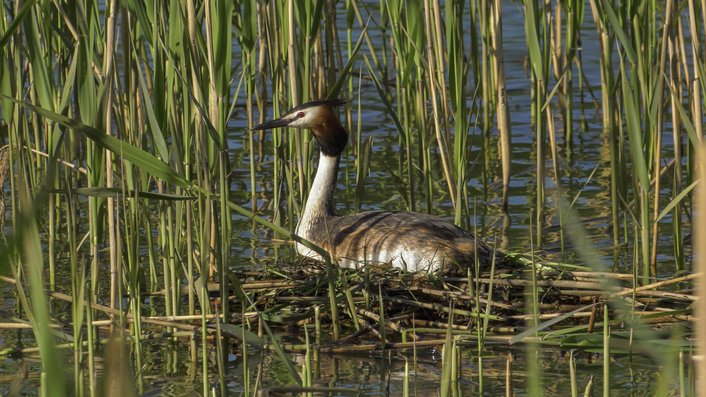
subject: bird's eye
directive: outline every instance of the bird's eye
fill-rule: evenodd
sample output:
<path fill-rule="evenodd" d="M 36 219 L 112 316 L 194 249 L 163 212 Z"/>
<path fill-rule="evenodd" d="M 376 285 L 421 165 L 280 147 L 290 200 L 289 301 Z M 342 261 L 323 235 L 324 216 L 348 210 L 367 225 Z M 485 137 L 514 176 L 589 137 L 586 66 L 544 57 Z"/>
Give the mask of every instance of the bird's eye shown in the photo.
<path fill-rule="evenodd" d="M 305 113 L 303 112 L 299 112 L 297 115 L 298 118 L 303 118 L 305 115 Z"/>

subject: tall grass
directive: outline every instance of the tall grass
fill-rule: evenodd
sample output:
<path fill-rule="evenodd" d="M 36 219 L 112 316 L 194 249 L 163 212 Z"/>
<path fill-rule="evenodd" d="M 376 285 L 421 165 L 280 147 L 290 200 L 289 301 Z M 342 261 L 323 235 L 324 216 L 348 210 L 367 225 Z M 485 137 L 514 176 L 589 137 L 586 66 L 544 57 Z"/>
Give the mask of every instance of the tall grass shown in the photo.
<path fill-rule="evenodd" d="M 98 393 L 99 329 L 93 323 L 106 317 L 95 305 L 107 303 L 112 328 L 127 329 L 133 368 L 146 366 L 144 315 L 200 316 L 201 331 L 188 340 L 189 358 L 201 366 L 201 394 L 211 394 L 215 377 L 224 393 L 228 342 L 220 325 L 255 311 L 260 327 L 244 322 L 242 332 L 265 332 L 278 347 L 264 314 L 240 284 L 250 264 L 233 254 L 236 236 L 252 234 L 290 240 L 314 176 L 317 146 L 308 132 L 283 129 L 266 136 L 240 127 L 277 116 L 296 104 L 329 96 L 346 96 L 349 102 L 342 115 L 354 140 L 344 155 L 343 167 L 355 171 L 355 179 L 341 178 L 346 188 L 355 191 L 355 208 L 364 206 L 369 173 L 373 170 L 376 143 L 365 136 L 374 124 L 360 115 L 372 105 L 355 98 L 377 96 L 398 134 L 394 189 L 399 193 L 398 207 L 436 214 L 439 202 L 449 203 L 455 223 L 471 230 L 477 195 L 491 202 L 482 204 L 496 215 L 524 206 L 512 201 L 510 188 L 516 165 L 528 163 L 514 151 L 513 137 L 524 133 L 511 125 L 513 111 L 531 114 L 534 184 L 527 198 L 534 227 L 525 239 L 540 249 L 554 242 L 546 226 L 557 226 L 563 251 L 573 249 L 563 241 L 573 230 L 566 221 L 576 209 L 554 205 L 577 193 L 567 175 L 582 135 L 584 86 L 600 86 L 600 122 L 608 172 L 597 177 L 609 190 L 596 207 L 609 215 L 606 231 L 616 248 L 626 244 L 633 257 L 635 279 L 644 284 L 688 270 L 690 247 L 687 228 L 696 224 L 691 199 L 698 181 L 696 155 L 703 139 L 705 6 L 699 2 L 653 2 L 622 4 L 601 0 L 521 1 L 526 38 L 531 108 L 515 110 L 507 86 L 503 30 L 503 10 L 510 6 L 499 1 L 391 1 L 379 3 L 277 0 L 272 2 L 175 0 L 151 3 L 112 0 L 82 4 L 30 1 L 5 2 L 0 9 L 0 145 L 9 145 L 8 209 L 12 233 L 4 247 L 2 269 L 17 280 L 18 316 L 31 319 L 44 368 L 42 392 L 62 394 L 67 390 L 47 323 L 53 313 L 43 291 L 71 291 L 72 392 L 79 394 Z M 322 310 L 333 326 L 316 328 L 317 342 L 325 331 L 338 340 L 347 326 L 361 329 L 350 281 L 328 260 L 326 273 L 327 301 Z M 449 330 L 444 347 L 443 395 L 460 392 L 459 349 L 463 348 Z M 581 39 L 586 30 L 594 30 L 600 42 L 599 81 L 584 81 Z M 313 381 L 309 360 L 302 375 L 282 349 L 276 349 L 292 382 L 309 387 Z M 664 243 L 673 248 L 674 268 L 659 263 Z M 136 370 L 136 389 L 146 391 L 143 371 Z M 218 299 L 209 296 L 208 281 L 218 282 Z M 372 298 L 383 302 L 383 291 L 368 285 Z M 386 343 L 385 314 L 382 310 L 379 334 Z M 475 323 L 479 336 L 486 333 L 487 321 Z M 605 318 L 603 331 L 607 342 L 613 331 Z M 478 341 L 478 364 L 482 367 L 483 337 Z M 537 307 L 537 285 L 528 295 Z M 480 147 L 482 159 L 470 155 Z M 503 193 L 492 193 L 496 181 Z M 209 349 L 215 331 L 216 349 Z M 173 323 L 164 329 L 178 332 Z M 246 345 L 240 357 L 249 357 Z"/>

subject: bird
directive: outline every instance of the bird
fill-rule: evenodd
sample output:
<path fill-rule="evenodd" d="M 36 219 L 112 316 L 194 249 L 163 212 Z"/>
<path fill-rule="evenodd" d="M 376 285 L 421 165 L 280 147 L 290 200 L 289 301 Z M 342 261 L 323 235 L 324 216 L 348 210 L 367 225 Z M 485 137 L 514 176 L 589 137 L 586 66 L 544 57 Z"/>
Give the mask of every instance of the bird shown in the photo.
<path fill-rule="evenodd" d="M 476 255 L 481 268 L 489 268 L 493 252 L 487 245 L 476 240 L 473 234 L 436 216 L 413 212 L 378 210 L 339 216 L 335 210 L 334 195 L 341 156 L 348 142 L 348 133 L 341 123 L 335 109 L 345 104 L 345 99 L 314 100 L 297 106 L 275 119 L 255 126 L 250 130 L 267 130 L 284 127 L 310 130 L 318 144 L 320 155 L 314 179 L 302 213 L 294 233 L 324 249 L 341 268 L 361 268 L 369 264 L 388 265 L 411 272 L 433 272 L 454 268 L 474 266 Z M 299 255 L 321 261 L 321 255 L 297 241 L 296 250 Z"/>

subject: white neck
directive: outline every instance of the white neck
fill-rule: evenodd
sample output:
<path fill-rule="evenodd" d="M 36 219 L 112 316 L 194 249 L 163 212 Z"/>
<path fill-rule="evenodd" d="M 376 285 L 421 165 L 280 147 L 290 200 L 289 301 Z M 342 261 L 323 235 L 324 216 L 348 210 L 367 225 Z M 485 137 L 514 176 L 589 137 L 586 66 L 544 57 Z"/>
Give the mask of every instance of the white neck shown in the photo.
<path fill-rule="evenodd" d="M 320 156 L 318 166 L 314 180 L 306 202 L 303 214 L 297 226 L 297 233 L 304 237 L 308 234 L 309 227 L 313 226 L 324 218 L 334 216 L 334 212 L 333 195 L 335 190 L 340 156 L 327 156 L 322 153 Z"/>

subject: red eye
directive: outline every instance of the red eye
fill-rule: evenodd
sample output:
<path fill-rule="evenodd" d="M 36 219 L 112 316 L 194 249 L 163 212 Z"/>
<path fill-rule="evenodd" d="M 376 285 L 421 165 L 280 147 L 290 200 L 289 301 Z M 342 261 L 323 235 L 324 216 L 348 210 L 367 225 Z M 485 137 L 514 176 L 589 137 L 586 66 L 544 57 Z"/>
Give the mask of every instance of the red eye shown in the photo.
<path fill-rule="evenodd" d="M 299 112 L 297 115 L 298 118 L 303 118 L 305 115 L 305 113 L 303 112 Z"/>

